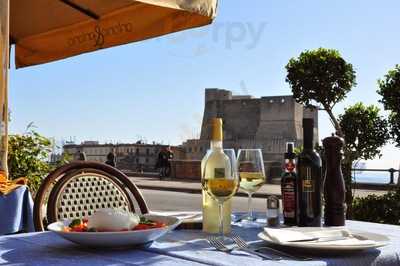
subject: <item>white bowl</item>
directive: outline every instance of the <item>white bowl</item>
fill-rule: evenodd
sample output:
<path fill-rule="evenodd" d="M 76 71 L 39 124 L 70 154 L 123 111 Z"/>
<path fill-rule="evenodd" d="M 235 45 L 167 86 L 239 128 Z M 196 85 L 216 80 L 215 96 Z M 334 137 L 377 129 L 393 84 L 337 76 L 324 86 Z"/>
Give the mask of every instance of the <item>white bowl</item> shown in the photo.
<path fill-rule="evenodd" d="M 175 217 L 146 214 L 145 217 L 151 220 L 164 223 L 167 225 L 161 228 L 148 229 L 144 230 L 130 231 L 106 232 L 67 232 L 63 231 L 64 227 L 69 225 L 71 221 L 70 220 L 58 221 L 47 226 L 48 230 L 56 233 L 62 237 L 77 244 L 90 247 L 116 247 L 139 246 L 149 244 L 177 227 L 181 222 L 181 220 Z"/>

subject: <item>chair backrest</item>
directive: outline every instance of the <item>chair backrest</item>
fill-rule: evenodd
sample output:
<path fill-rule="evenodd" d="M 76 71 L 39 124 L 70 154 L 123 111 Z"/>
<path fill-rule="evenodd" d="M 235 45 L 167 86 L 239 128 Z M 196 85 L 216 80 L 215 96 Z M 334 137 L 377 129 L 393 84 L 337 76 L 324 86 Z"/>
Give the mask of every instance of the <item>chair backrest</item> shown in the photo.
<path fill-rule="evenodd" d="M 89 216 L 96 210 L 102 208 L 118 208 L 134 212 L 137 204 L 141 213 L 148 213 L 148 207 L 142 195 L 138 189 L 128 178 L 125 174 L 115 168 L 101 163 L 84 161 L 76 161 L 63 166 L 50 173 L 42 183 L 35 198 L 34 213 L 35 230 L 39 231 L 43 231 L 47 223 L 51 223 L 63 219 L 69 219 L 80 218 Z M 47 204 L 47 208 L 43 208 Z"/>

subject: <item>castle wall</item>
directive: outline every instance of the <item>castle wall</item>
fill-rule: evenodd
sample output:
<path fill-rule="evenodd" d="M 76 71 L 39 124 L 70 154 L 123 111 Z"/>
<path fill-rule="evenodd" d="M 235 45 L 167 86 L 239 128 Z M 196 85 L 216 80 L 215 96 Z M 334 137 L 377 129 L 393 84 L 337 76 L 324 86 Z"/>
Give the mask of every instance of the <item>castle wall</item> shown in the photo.
<path fill-rule="evenodd" d="M 260 125 L 258 128 L 257 139 L 266 139 L 281 138 L 291 140 L 296 140 L 298 137 L 297 133 L 295 129 L 294 118 L 294 101 L 292 97 L 288 96 L 279 96 L 275 97 L 265 97 L 261 98 L 261 110 Z"/>
<path fill-rule="evenodd" d="M 283 162 L 283 156 L 286 146 L 286 142 L 295 142 L 296 147 L 302 145 L 303 139 L 302 118 L 309 117 L 313 118 L 315 122 L 314 135 L 314 142 L 318 142 L 318 110 L 311 110 L 296 102 L 292 96 L 276 96 L 257 98 L 247 95 L 233 95 L 229 90 L 209 89 L 205 89 L 205 104 L 200 140 L 191 140 L 183 144 L 187 154 L 187 159 L 201 159 L 207 150 L 211 132 L 210 127 L 210 123 L 211 118 L 219 117 L 223 119 L 224 139 L 224 147 L 237 149 L 244 148 L 260 148 L 263 152 L 264 161 L 267 161 L 279 163 Z"/>
<path fill-rule="evenodd" d="M 224 136 L 226 140 L 230 140 L 237 141 L 243 139 L 252 139 L 256 138 L 257 128 L 259 127 L 260 115 L 260 104 L 259 100 L 249 99 L 243 100 L 237 100 L 223 101 L 221 105 L 222 116 L 224 124 Z"/>

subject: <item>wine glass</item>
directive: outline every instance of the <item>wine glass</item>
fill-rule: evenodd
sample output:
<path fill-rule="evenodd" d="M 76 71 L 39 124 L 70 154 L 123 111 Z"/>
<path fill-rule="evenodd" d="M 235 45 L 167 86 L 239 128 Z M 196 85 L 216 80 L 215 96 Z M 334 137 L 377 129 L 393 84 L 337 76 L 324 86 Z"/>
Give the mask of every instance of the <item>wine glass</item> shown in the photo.
<path fill-rule="evenodd" d="M 236 154 L 234 149 L 223 149 L 224 153 L 229 157 L 231 164 L 231 169 L 232 175 L 237 175 L 237 159 Z"/>
<path fill-rule="evenodd" d="M 225 242 L 223 223 L 223 208 L 224 202 L 232 198 L 237 191 L 239 186 L 239 178 L 234 167 L 231 166 L 236 163 L 235 157 L 232 157 L 232 164 L 230 158 L 227 154 L 232 154 L 229 150 L 226 154 L 221 148 L 220 150 L 215 152 L 211 153 L 207 159 L 204 165 L 204 173 L 202 176 L 202 187 L 212 198 L 218 202 L 219 212 L 219 232 L 221 241 Z"/>
<path fill-rule="evenodd" d="M 242 219 L 250 221 L 255 221 L 256 217 L 253 216 L 252 207 L 252 196 L 256 191 L 260 189 L 265 182 L 266 177 L 265 176 L 264 164 L 261 149 L 241 149 L 238 154 L 238 158 L 237 162 L 238 166 L 238 172 L 240 179 L 240 188 L 245 191 L 248 195 L 248 211 L 247 215 Z"/>

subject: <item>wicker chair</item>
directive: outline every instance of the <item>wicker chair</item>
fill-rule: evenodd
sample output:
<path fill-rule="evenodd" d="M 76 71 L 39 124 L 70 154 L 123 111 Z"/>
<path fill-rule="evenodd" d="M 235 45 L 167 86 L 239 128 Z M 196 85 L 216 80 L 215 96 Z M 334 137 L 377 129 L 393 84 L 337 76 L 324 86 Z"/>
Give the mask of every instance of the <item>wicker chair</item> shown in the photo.
<path fill-rule="evenodd" d="M 96 210 L 102 208 L 118 208 L 134 212 L 139 211 L 144 214 L 149 212 L 147 205 L 142 195 L 136 186 L 122 172 L 115 168 L 101 163 L 85 161 L 76 161 L 63 166 L 55 170 L 46 177 L 41 185 L 35 198 L 34 211 L 34 222 L 36 231 L 43 231 L 47 225 L 58 220 L 80 218 L 89 216 Z M 138 211 L 135 206 L 139 207 Z"/>

